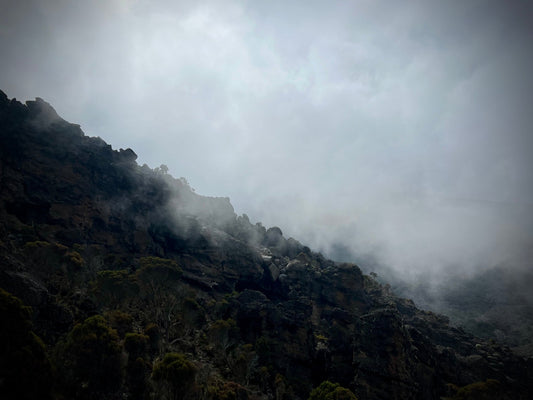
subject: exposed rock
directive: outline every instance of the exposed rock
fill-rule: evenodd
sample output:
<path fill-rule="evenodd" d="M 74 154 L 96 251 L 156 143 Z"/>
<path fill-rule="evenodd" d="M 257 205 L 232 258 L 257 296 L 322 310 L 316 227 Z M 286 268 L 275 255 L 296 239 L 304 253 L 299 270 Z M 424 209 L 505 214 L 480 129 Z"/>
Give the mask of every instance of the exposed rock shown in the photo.
<path fill-rule="evenodd" d="M 277 281 L 280 275 L 280 270 L 275 264 L 271 263 L 268 268 L 269 268 L 270 276 L 273 282 Z"/>
<path fill-rule="evenodd" d="M 395 297 L 389 288 L 364 275 L 355 264 L 335 264 L 291 238 L 285 239 L 279 227 L 265 229 L 260 223 L 252 225 L 247 216 L 237 217 L 228 198 L 209 198 L 196 194 L 184 180 L 172 178 L 163 171 L 137 166 L 135 153 L 130 149 L 115 151 L 101 139 L 86 137 L 79 127 L 62 120 L 42 98 L 23 105 L 0 92 L 0 253 L 2 265 L 0 285 L 33 306 L 37 332 L 53 348 L 75 323 L 97 313 L 116 311 L 131 313 L 137 333 L 153 321 L 164 349 L 186 353 L 210 373 L 198 378 L 208 387 L 208 374 L 247 388 L 242 391 L 273 399 L 277 388 L 284 386 L 290 398 L 303 399 L 324 380 L 335 381 L 355 392 L 360 400 L 395 399 L 438 399 L 450 394 L 450 388 L 497 378 L 509 398 L 526 398 L 532 391 L 532 362 L 516 356 L 509 348 L 474 337 L 451 325 L 446 317 L 417 309 L 412 301 Z M 158 354 L 156 339 L 151 349 Z"/>

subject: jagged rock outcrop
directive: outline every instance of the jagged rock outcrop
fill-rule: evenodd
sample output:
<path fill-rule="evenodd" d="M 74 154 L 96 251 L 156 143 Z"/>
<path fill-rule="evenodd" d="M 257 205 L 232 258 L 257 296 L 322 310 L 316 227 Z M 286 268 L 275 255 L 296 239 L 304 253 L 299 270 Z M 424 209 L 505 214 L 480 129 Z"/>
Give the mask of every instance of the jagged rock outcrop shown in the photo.
<path fill-rule="evenodd" d="M 117 323 L 117 312 L 126 313 L 120 329 L 161 339 L 144 362 L 153 365 L 165 351 L 183 351 L 204 374 L 196 374 L 196 388 L 190 398 L 217 398 L 213 391 L 234 390 L 249 399 L 303 399 L 324 380 L 331 380 L 351 389 L 361 399 L 437 399 L 453 394 L 453 387 L 494 379 L 500 383 L 499 398 L 526 399 L 532 391 L 532 362 L 516 356 L 506 347 L 470 336 L 460 329 L 451 327 L 445 317 L 417 309 L 411 301 L 396 297 L 353 264 L 337 264 L 292 239 L 286 239 L 280 229 L 251 224 L 247 216 L 236 216 L 228 198 L 207 198 L 194 193 L 185 181 L 137 164 L 135 153 L 130 149 L 115 151 L 101 139 L 86 137 L 79 127 L 62 120 L 49 104 L 38 98 L 24 105 L 0 92 L 0 286 L 33 307 L 35 329 L 51 349 L 60 345 L 75 324 L 94 314 L 110 315 L 109 323 Z M 122 392 L 108 396 L 124 397 L 129 387 L 126 382 Z M 149 367 L 142 375 L 149 380 Z M 159 389 L 153 381 L 152 394 Z"/>

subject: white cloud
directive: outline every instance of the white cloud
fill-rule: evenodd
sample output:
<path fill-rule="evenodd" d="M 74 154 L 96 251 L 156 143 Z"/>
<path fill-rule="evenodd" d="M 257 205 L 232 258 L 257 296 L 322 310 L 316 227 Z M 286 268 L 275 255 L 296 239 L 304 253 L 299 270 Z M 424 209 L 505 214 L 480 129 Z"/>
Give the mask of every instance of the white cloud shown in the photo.
<path fill-rule="evenodd" d="M 335 241 L 343 241 L 360 253 L 376 252 L 380 260 L 401 269 L 435 269 L 458 265 L 466 267 L 512 260 L 519 263 L 532 245 L 533 220 L 526 211 L 533 202 L 531 117 L 530 106 L 533 102 L 531 31 L 527 24 L 530 7 L 492 2 L 411 2 L 404 4 L 378 1 L 334 2 L 193 2 L 116 0 L 80 3 L 65 1 L 9 3 L 0 19 L 0 87 L 10 95 L 23 99 L 40 96 L 51 102 L 65 119 L 81 124 L 87 134 L 100 136 L 116 147 L 132 147 L 149 165 L 167 164 L 174 175 L 186 177 L 199 193 L 231 197 L 236 209 L 315 246 L 326 248 Z"/>

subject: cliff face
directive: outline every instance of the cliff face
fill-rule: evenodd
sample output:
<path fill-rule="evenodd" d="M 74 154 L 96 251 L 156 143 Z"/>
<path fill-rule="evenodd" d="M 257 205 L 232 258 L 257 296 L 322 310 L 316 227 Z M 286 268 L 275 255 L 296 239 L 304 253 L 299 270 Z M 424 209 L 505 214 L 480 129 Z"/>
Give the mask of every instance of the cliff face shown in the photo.
<path fill-rule="evenodd" d="M 137 165 L 132 149 L 115 151 L 101 139 L 86 137 L 78 126 L 62 120 L 49 104 L 40 99 L 23 105 L 0 92 L 0 286 L 33 308 L 33 331 L 44 340 L 56 372 L 50 396 L 105 397 L 171 397 L 173 385 L 156 374 L 166 353 L 179 352 L 193 364 L 195 373 L 189 377 L 181 398 L 206 398 L 306 399 L 312 388 L 327 380 L 340 383 L 362 399 L 437 399 L 455 394 L 455 388 L 490 379 L 497 380 L 496 398 L 525 399 L 532 390 L 531 362 L 517 356 L 504 346 L 481 340 L 449 326 L 446 317 L 418 310 L 411 301 L 396 297 L 353 264 L 336 264 L 292 239 L 286 239 L 279 228 L 266 229 L 260 224 L 252 225 L 246 216 L 236 216 L 228 198 L 207 198 L 194 193 L 183 179 L 175 179 L 161 170 Z M 66 373 L 70 358 L 59 351 L 74 340 L 75 325 L 100 314 L 116 332 L 118 345 L 128 357 L 119 367 L 122 378 L 118 384 L 96 388 L 82 372 Z M 131 334 L 155 338 L 149 350 L 132 350 Z M 141 359 L 143 368 L 134 369 L 133 358 Z"/>

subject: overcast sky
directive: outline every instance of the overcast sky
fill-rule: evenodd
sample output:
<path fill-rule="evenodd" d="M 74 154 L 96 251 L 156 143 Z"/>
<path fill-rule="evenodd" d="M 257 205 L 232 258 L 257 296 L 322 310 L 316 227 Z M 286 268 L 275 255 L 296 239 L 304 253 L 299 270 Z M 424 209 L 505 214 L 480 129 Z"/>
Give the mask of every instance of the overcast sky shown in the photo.
<path fill-rule="evenodd" d="M 0 0 L 0 89 L 22 101 L 39 96 L 50 102 L 64 119 L 80 124 L 87 135 L 101 137 L 116 148 L 132 148 L 139 156 L 138 162 L 155 167 L 165 163 L 175 177 L 186 177 L 199 194 L 230 197 L 237 213 L 247 213 L 251 220 L 279 226 L 286 236 L 292 236 L 316 249 L 327 250 L 332 243 L 341 242 L 360 255 L 373 254 L 378 260 L 402 271 L 470 270 L 504 263 L 530 267 L 533 256 L 533 11 L 529 1 L 278 1 Z"/>

